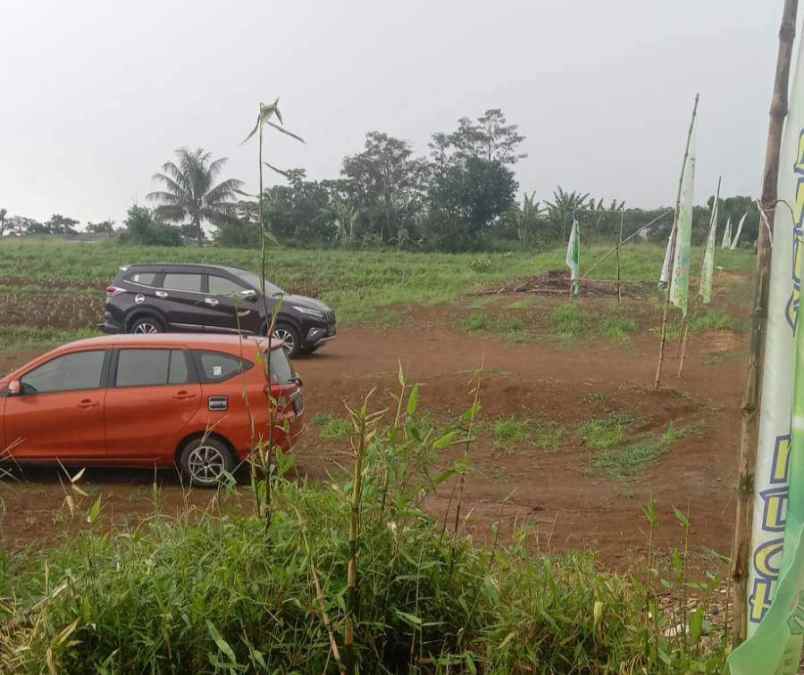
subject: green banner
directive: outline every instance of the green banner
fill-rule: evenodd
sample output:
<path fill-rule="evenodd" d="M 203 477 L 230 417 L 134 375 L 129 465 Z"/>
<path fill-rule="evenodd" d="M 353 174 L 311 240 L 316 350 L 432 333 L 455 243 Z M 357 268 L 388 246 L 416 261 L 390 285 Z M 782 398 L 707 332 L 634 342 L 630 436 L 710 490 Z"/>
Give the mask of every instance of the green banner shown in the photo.
<path fill-rule="evenodd" d="M 719 191 L 717 193 L 710 220 L 710 228 L 703 260 L 700 277 L 699 294 L 704 304 L 708 304 L 711 302 L 713 279 L 715 255 L 718 206 Z"/>
<path fill-rule="evenodd" d="M 778 583 L 772 603 L 753 635 L 733 652 L 728 661 L 732 675 L 794 675 L 798 673 L 804 635 L 804 547 L 801 542 L 804 531 L 804 332 L 799 321 L 796 333 L 795 376 L 789 472 L 789 490 L 784 537 L 783 559 Z"/>

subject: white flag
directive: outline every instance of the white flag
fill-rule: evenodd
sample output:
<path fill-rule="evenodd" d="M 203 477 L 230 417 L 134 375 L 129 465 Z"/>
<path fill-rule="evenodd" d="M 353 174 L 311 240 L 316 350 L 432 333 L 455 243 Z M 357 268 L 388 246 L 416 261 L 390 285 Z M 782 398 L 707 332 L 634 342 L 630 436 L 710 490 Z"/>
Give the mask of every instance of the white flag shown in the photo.
<path fill-rule="evenodd" d="M 749 212 L 744 213 L 739 222 L 736 233 L 730 247 L 733 251 L 737 248 L 745 220 Z"/>
<path fill-rule="evenodd" d="M 730 217 L 728 217 L 726 225 L 724 230 L 723 237 L 721 246 L 724 250 L 730 247 L 732 239 L 732 226 Z"/>
<path fill-rule="evenodd" d="M 578 283 L 580 268 L 580 238 L 578 220 L 574 219 L 568 243 L 565 261 L 571 272 L 571 279 L 573 294 L 578 294 Z"/>
<path fill-rule="evenodd" d="M 663 264 L 660 275 L 659 283 L 660 287 L 664 287 L 666 288 L 670 281 L 672 252 L 674 248 L 675 236 L 675 229 L 671 227 L 671 231 L 668 237 Z"/>

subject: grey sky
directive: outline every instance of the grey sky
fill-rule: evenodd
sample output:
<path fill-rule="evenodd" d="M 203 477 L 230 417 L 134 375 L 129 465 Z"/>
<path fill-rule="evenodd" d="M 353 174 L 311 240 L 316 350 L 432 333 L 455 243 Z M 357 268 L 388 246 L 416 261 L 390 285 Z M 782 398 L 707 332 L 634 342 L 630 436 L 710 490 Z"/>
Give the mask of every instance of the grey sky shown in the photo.
<path fill-rule="evenodd" d="M 336 177 L 343 156 L 360 150 L 366 131 L 377 129 L 406 139 L 422 154 L 431 132 L 453 130 L 457 119 L 499 106 L 521 128 L 529 157 L 516 167 L 520 186 L 545 199 L 557 184 L 644 207 L 672 202 L 694 92 L 701 91 L 696 196 L 711 195 L 718 173 L 723 173 L 725 195 L 758 193 L 782 0 L 495 0 L 488 2 L 451 0 L 231 1 L 0 0 L 2 59 L 0 63 L 0 204 L 13 213 L 45 220 L 53 211 L 85 220 L 122 219 L 128 206 L 154 188 L 149 178 L 182 144 L 230 157 L 226 173 L 255 185 L 255 147 L 238 145 L 253 123 L 258 101 L 280 96 L 287 127 L 308 138 L 306 147 L 279 136 L 266 144 L 266 154 L 277 166 L 305 168 L 313 178 Z"/>

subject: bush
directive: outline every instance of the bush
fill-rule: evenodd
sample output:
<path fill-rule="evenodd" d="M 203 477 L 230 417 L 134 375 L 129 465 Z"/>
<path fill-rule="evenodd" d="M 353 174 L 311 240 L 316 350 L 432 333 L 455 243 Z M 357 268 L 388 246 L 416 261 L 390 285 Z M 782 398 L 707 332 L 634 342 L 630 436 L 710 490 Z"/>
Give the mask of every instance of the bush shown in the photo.
<path fill-rule="evenodd" d="M 178 228 L 169 225 L 157 219 L 152 211 L 144 207 L 134 205 L 127 211 L 127 217 L 124 223 L 126 229 L 119 237 L 120 243 L 135 245 L 160 246 L 181 246 L 183 242 L 181 232 Z"/>

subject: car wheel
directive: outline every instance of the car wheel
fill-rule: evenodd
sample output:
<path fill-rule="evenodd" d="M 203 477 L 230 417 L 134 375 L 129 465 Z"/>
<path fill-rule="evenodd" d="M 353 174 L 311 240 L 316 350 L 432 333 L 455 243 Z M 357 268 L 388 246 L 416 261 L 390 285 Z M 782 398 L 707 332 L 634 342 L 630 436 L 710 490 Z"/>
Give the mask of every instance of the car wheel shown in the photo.
<path fill-rule="evenodd" d="M 190 441 L 184 448 L 180 457 L 180 467 L 183 473 L 193 485 L 203 487 L 216 487 L 226 474 L 232 473 L 235 463 L 232 453 L 226 444 L 214 438 L 204 437 Z"/>
<path fill-rule="evenodd" d="M 285 323 L 278 323 L 274 329 L 273 337 L 284 342 L 287 355 L 292 358 L 298 355 L 301 351 L 301 341 L 297 330 L 292 325 Z"/>
<path fill-rule="evenodd" d="M 148 315 L 138 317 L 130 324 L 129 331 L 130 333 L 139 334 L 151 334 L 164 332 L 164 327 L 161 321 L 153 316 Z"/>

